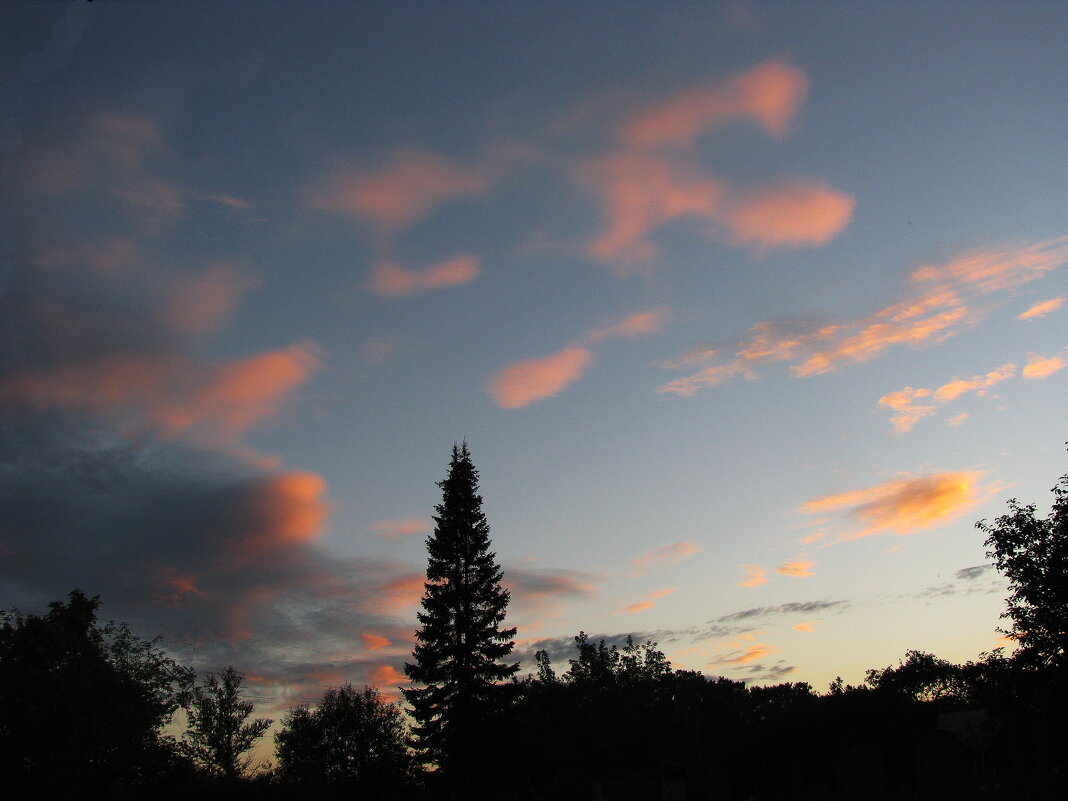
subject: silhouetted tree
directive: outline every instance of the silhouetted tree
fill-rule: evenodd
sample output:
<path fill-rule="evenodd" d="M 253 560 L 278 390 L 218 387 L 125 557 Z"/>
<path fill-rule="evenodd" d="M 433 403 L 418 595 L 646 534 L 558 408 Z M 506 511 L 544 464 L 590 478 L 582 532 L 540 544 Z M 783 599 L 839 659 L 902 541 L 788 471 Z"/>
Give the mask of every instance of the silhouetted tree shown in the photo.
<path fill-rule="evenodd" d="M 121 797 L 138 794 L 140 788 L 158 783 L 175 767 L 174 741 L 159 732 L 178 707 L 180 698 L 193 682 L 194 673 L 166 656 L 156 640 L 146 641 L 135 637 L 125 624 L 97 624 L 98 597 L 89 598 L 78 589 L 71 591 L 68 602 L 54 601 L 44 617 L 13 610 L 0 612 L 0 772 L 8 785 L 36 792 L 35 797 Z"/>
<path fill-rule="evenodd" d="M 360 692 L 347 683 L 340 687 L 327 689 L 317 707 L 299 706 L 287 712 L 282 721 L 282 729 L 275 735 L 278 776 L 283 782 L 308 787 L 327 785 L 339 790 L 381 792 L 383 788 L 403 785 L 411 778 L 410 759 L 405 743 L 407 732 L 402 712 L 394 704 L 386 702 L 374 687 L 366 687 Z"/>
<path fill-rule="evenodd" d="M 495 684 L 515 674 L 520 666 L 500 663 L 513 649 L 516 628 L 502 629 L 510 594 L 501 586 L 502 572 L 490 547 L 489 528 L 478 492 L 478 474 L 465 443 L 454 447 L 447 477 L 437 485 L 442 489 L 442 501 L 435 509 L 435 531 L 427 538 L 428 564 L 413 663 L 405 664 L 405 672 L 414 684 L 425 685 L 402 690 L 416 721 L 413 743 L 423 761 L 437 764 L 461 783 L 468 779 L 479 743 L 492 735 L 485 729 L 496 693 Z"/>
<path fill-rule="evenodd" d="M 246 754 L 271 725 L 271 719 L 256 719 L 246 722 L 253 711 L 253 702 L 241 699 L 240 691 L 244 679 L 232 666 L 228 666 L 221 675 L 210 674 L 203 686 L 195 687 L 187 697 L 188 728 L 181 749 L 202 769 L 212 774 L 234 780 L 242 776 L 251 764 L 252 757 Z"/>
<path fill-rule="evenodd" d="M 1011 593 L 1003 617 L 1012 618 L 1012 628 L 1006 632 L 1019 643 L 1018 658 L 1026 664 L 1068 667 L 1068 474 L 1052 489 L 1054 500 L 1050 515 L 1044 519 L 1036 518 L 1034 504 L 1021 506 L 1015 498 L 1008 502 L 1010 514 L 1000 517 L 991 525 L 981 520 L 975 525 L 987 535 L 988 557 L 992 557 L 998 570 L 1009 579 Z"/>

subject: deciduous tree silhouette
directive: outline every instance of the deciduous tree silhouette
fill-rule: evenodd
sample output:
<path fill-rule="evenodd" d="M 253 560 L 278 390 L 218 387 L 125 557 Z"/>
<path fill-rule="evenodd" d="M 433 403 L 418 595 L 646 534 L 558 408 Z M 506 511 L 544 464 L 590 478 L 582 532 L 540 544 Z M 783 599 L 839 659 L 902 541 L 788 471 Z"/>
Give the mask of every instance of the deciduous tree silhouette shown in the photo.
<path fill-rule="evenodd" d="M 241 777 L 251 764 L 252 758 L 246 754 L 271 725 L 271 719 L 257 719 L 246 723 L 254 708 L 252 701 L 242 700 L 239 692 L 244 679 L 231 665 L 220 675 L 210 673 L 204 685 L 193 689 L 187 697 L 188 730 L 182 745 L 185 752 L 198 766 L 210 773 L 232 780 Z"/>
<path fill-rule="evenodd" d="M 993 558 L 997 569 L 1009 579 L 1011 591 L 1002 617 L 1012 618 L 1012 630 L 1004 631 L 1019 643 L 1018 659 L 1034 666 L 1050 665 L 1068 669 L 1068 475 L 1064 475 L 1053 489 L 1054 499 L 1050 515 L 1044 519 L 1035 517 L 1035 504 L 1021 506 L 1015 498 L 1008 502 L 1010 513 L 998 518 L 992 525 L 980 520 L 975 526 L 987 534 L 987 556 Z"/>
<path fill-rule="evenodd" d="M 478 474 L 466 445 L 454 446 L 446 479 L 437 485 L 442 489 L 442 502 L 436 506 L 435 530 L 427 539 L 428 564 L 413 663 L 405 664 L 405 672 L 412 682 L 424 686 L 402 689 L 416 722 L 413 743 L 423 761 L 436 764 L 461 784 L 468 781 L 480 740 L 489 736 L 486 727 L 495 684 L 515 674 L 520 666 L 500 663 L 513 649 L 516 628 L 502 629 L 510 593 L 501 586 L 502 572 L 490 547 L 489 528 L 478 492 Z"/>
<path fill-rule="evenodd" d="M 156 640 L 146 641 L 134 636 L 125 624 L 97 624 L 96 613 L 101 601 L 76 589 L 70 593 L 69 602 L 53 601 L 44 617 L 13 610 L 0 612 L 0 772 L 9 786 L 21 787 L 39 797 L 91 798 L 137 796 L 140 787 L 158 784 L 174 765 L 174 741 L 159 732 L 178 707 L 181 695 L 191 686 L 195 675 L 166 656 Z"/>
<path fill-rule="evenodd" d="M 375 688 L 367 687 L 359 691 L 347 683 L 340 687 L 328 689 L 315 709 L 303 704 L 288 711 L 282 720 L 282 729 L 275 735 L 278 774 L 283 782 L 305 788 L 325 784 L 338 789 L 357 790 L 372 793 L 381 792 L 384 788 L 402 786 L 411 776 L 409 755 L 405 745 L 407 732 L 402 713 L 394 704 L 386 702 Z"/>

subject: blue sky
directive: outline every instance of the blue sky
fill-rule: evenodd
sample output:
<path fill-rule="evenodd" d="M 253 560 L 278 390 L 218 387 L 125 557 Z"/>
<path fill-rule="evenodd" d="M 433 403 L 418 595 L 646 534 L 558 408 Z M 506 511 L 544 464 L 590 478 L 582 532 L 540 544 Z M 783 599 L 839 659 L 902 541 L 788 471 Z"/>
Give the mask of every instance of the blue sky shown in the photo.
<path fill-rule="evenodd" d="M 432 510 L 454 441 L 469 441 L 525 656 L 543 646 L 562 658 L 574 633 L 653 638 L 677 665 L 754 682 L 856 680 L 917 648 L 962 661 L 994 647 L 1006 587 L 988 567 L 975 519 L 997 517 L 1009 496 L 1048 508 L 1048 489 L 1065 470 L 1068 161 L 1064 160 L 1068 11 L 1051 3 L 361 4 L 12 3 L 0 13 L 0 419 L 5 435 L 0 451 L 0 605 L 37 609 L 76 586 L 102 596 L 105 614 L 169 636 L 178 655 L 204 668 L 230 663 L 250 674 L 265 707 L 280 709 L 344 680 L 394 688 L 410 651 Z"/>

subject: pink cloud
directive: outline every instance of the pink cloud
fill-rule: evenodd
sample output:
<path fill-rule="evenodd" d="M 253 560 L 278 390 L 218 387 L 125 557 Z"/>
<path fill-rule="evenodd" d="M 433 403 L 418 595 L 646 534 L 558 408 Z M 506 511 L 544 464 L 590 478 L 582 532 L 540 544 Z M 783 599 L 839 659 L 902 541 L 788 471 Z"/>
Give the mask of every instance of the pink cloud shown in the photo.
<path fill-rule="evenodd" d="M 469 255 L 461 255 L 445 261 L 434 264 L 422 270 L 413 270 L 405 269 L 393 262 L 381 261 L 375 264 L 368 282 L 368 288 L 375 293 L 393 296 L 409 295 L 468 283 L 474 280 L 480 273 L 479 259 Z"/>
<path fill-rule="evenodd" d="M 374 531 L 380 539 L 391 540 L 398 539 L 417 534 L 422 534 L 430 532 L 432 528 L 431 522 L 425 518 L 412 517 L 379 521 L 368 526 L 369 530 Z"/>
<path fill-rule="evenodd" d="M 549 356 L 520 361 L 501 369 L 490 379 L 489 392 L 498 406 L 507 409 L 521 408 L 543 399 L 556 396 L 565 388 L 579 379 L 593 362 L 593 354 L 587 347 L 571 345 Z"/>
<path fill-rule="evenodd" d="M 452 199 L 483 193 L 488 187 L 488 180 L 477 171 L 456 165 L 434 154 L 415 150 L 397 151 L 386 164 L 376 170 L 344 170 L 321 178 L 307 194 L 309 204 L 314 208 L 334 213 L 359 217 L 382 229 L 394 231 L 401 229 L 427 216 L 438 206 Z"/>
<path fill-rule="evenodd" d="M 604 221 L 601 233 L 588 244 L 588 254 L 599 260 L 615 263 L 617 274 L 624 275 L 639 270 L 657 255 L 657 248 L 646 238 L 653 229 L 667 222 L 684 217 L 712 219 L 720 207 L 725 190 L 723 183 L 714 177 L 703 177 L 692 165 L 659 155 L 623 151 L 600 158 L 585 165 L 579 173 L 583 182 L 600 196 Z"/>
<path fill-rule="evenodd" d="M 179 332 L 197 334 L 209 331 L 227 321 L 236 307 L 241 296 L 256 285 L 257 281 L 247 273 L 228 265 L 218 265 L 199 275 L 185 275 L 172 279 L 169 283 L 163 315 L 165 322 Z"/>
<path fill-rule="evenodd" d="M 632 338 L 646 334 L 659 332 L 663 327 L 670 313 L 666 307 L 658 307 L 651 310 L 630 315 L 617 323 L 594 330 L 587 335 L 587 341 L 594 342 L 618 337 Z"/>
<path fill-rule="evenodd" d="M 762 127 L 767 134 L 778 137 L 784 136 L 808 89 L 808 79 L 802 71 L 781 60 L 772 60 L 733 76 L 678 93 L 666 99 L 649 105 L 631 116 L 623 125 L 620 134 L 624 143 L 633 148 L 690 145 L 696 137 L 737 118 L 750 118 Z"/>
<path fill-rule="evenodd" d="M 638 576 L 682 561 L 695 555 L 703 550 L 702 546 L 691 542 L 678 542 L 657 547 L 636 557 L 631 560 L 631 576 Z"/>
<path fill-rule="evenodd" d="M 771 653 L 775 650 L 772 646 L 765 644 L 755 644 L 738 655 L 725 658 L 712 664 L 742 664 L 755 661 Z"/>
<path fill-rule="evenodd" d="M 754 246 L 760 249 L 813 247 L 826 244 L 843 230 L 851 218 L 855 200 L 852 196 L 821 184 L 797 181 L 762 189 L 742 191 L 731 201 L 720 218 L 723 225 L 727 228 L 732 245 Z"/>

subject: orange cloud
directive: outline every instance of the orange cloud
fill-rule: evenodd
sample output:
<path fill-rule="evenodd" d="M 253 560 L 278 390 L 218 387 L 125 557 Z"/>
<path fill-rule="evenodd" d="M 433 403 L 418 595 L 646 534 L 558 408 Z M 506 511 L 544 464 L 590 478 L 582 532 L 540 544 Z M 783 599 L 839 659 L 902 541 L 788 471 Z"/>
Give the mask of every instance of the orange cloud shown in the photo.
<path fill-rule="evenodd" d="M 670 587 L 654 591 L 648 594 L 648 600 L 634 603 L 627 605 L 615 610 L 617 614 L 633 614 L 645 611 L 656 606 L 656 601 L 677 591 L 677 587 Z"/>
<path fill-rule="evenodd" d="M 231 553 L 243 560 L 259 557 L 294 544 L 310 542 L 316 538 L 329 510 L 322 497 L 326 489 L 326 482 L 316 474 L 301 472 L 287 472 L 266 477 L 251 484 L 236 504 L 243 525 Z"/>
<path fill-rule="evenodd" d="M 775 648 L 766 644 L 756 644 L 748 649 L 743 653 L 734 657 L 721 660 L 715 664 L 742 664 L 755 661 L 773 652 Z"/>
<path fill-rule="evenodd" d="M 996 487 L 981 488 L 980 483 L 983 473 L 976 471 L 959 471 L 896 479 L 869 488 L 822 496 L 802 504 L 799 511 L 810 514 L 840 511 L 861 524 L 838 539 L 849 540 L 886 532 L 907 535 L 949 523 L 989 497 Z"/>
<path fill-rule="evenodd" d="M 425 588 L 425 577 L 421 574 L 411 574 L 388 579 L 377 585 L 369 588 L 359 605 L 366 611 L 387 615 L 395 615 L 405 611 L 419 604 Z"/>
<path fill-rule="evenodd" d="M 729 204 L 721 217 L 721 222 L 728 230 L 731 243 L 738 246 L 755 246 L 759 248 L 789 248 L 821 246 L 827 243 L 842 231 L 851 218 L 855 200 L 852 196 L 820 184 L 801 182 L 793 182 L 767 188 L 740 192 Z"/>
<path fill-rule="evenodd" d="M 176 432 L 195 426 L 206 426 L 212 430 L 236 434 L 275 414 L 283 397 L 305 382 L 311 374 L 321 367 L 318 347 L 309 344 L 291 346 L 213 368 L 199 386 L 174 400 L 162 401 L 154 411 L 154 418 L 167 429 Z"/>
<path fill-rule="evenodd" d="M 702 546 L 691 542 L 680 542 L 660 546 L 638 556 L 631 560 L 631 576 L 635 577 L 666 566 L 677 563 L 703 551 Z"/>
<path fill-rule="evenodd" d="M 479 172 L 455 165 L 436 155 L 422 151 L 409 150 L 396 152 L 387 164 L 376 170 L 346 170 L 322 179 L 308 192 L 307 199 L 311 207 L 334 213 L 360 217 L 385 230 L 399 230 L 429 215 L 436 206 L 455 198 L 482 193 L 488 188 L 488 181 Z"/>
<path fill-rule="evenodd" d="M 380 521 L 369 525 L 368 529 L 375 532 L 381 539 L 391 540 L 417 534 L 428 533 L 431 529 L 430 521 L 425 518 L 402 518 Z"/>
<path fill-rule="evenodd" d="M 1068 351 L 1049 358 L 1039 354 L 1028 354 L 1028 363 L 1023 369 L 1023 377 L 1029 379 L 1045 378 L 1063 369 L 1067 363 Z"/>
<path fill-rule="evenodd" d="M 621 613 L 632 614 L 644 611 L 655 606 L 656 605 L 654 601 L 647 601 L 631 604 L 623 607 L 617 610 L 617 613 Z"/>
<path fill-rule="evenodd" d="M 371 685 L 380 688 L 392 687 L 401 684 L 407 684 L 408 680 L 406 676 L 390 665 L 382 665 L 374 669 L 371 673 L 369 677 Z"/>
<path fill-rule="evenodd" d="M 368 289 L 382 295 L 397 296 L 414 294 L 468 283 L 474 280 L 480 273 L 479 261 L 475 256 L 461 255 L 445 261 L 437 263 L 421 270 L 408 270 L 392 262 L 382 261 L 375 264 L 368 282 Z"/>
<path fill-rule="evenodd" d="M 1059 309 L 1064 305 L 1065 297 L 1058 297 L 1043 301 L 1034 304 L 1021 314 L 1017 315 L 1017 319 L 1026 320 L 1042 318 Z"/>
<path fill-rule="evenodd" d="M 792 626 L 793 629 L 800 632 L 810 633 L 814 632 L 814 628 L 812 623 L 808 622 L 801 622 Z"/>
<path fill-rule="evenodd" d="M 742 565 L 743 573 L 743 578 L 738 585 L 739 587 L 750 588 L 760 586 L 768 582 L 767 576 L 768 570 L 759 565 Z"/>
<path fill-rule="evenodd" d="M 967 287 L 983 295 L 1015 288 L 1025 283 L 1038 279 L 1068 261 L 1068 236 L 1027 245 L 1005 245 L 974 250 L 953 259 L 945 264 L 918 267 L 909 276 L 915 282 Z"/>
<path fill-rule="evenodd" d="M 723 80 L 680 92 L 662 101 L 651 104 L 630 117 L 623 125 L 620 134 L 622 141 L 631 147 L 642 148 L 690 145 L 696 137 L 734 119 L 748 117 L 761 126 L 767 134 L 778 137 L 785 135 L 789 123 L 795 115 L 807 91 L 809 81 L 803 72 L 781 60 L 773 60 Z"/>
<path fill-rule="evenodd" d="M 776 573 L 796 577 L 810 577 L 815 574 L 810 570 L 816 562 L 799 558 L 794 560 L 788 561 L 781 565 L 776 569 Z"/>
<path fill-rule="evenodd" d="M 658 388 L 657 393 L 690 396 L 704 388 L 717 386 L 741 375 L 750 380 L 761 377 L 755 368 L 763 364 L 791 361 L 790 372 L 799 378 L 829 373 L 847 365 L 866 363 L 901 345 L 916 348 L 938 344 L 979 322 L 983 309 L 973 310 L 966 302 L 969 296 L 981 296 L 1012 289 L 1039 278 L 1068 261 L 1068 236 L 1029 245 L 1002 245 L 967 253 L 943 265 L 918 267 L 909 278 L 924 291 L 913 297 L 884 307 L 871 314 L 848 320 L 818 324 L 757 323 L 733 349 L 702 347 L 678 359 L 665 361 L 662 366 L 672 369 L 696 363 L 715 362 L 693 374 L 667 382 Z M 891 408 L 910 407 L 912 412 L 902 415 L 899 423 L 905 431 L 915 422 L 914 415 L 924 416 L 929 410 L 911 403 L 907 388 L 904 395 L 888 394 L 885 405 Z"/>
<path fill-rule="evenodd" d="M 907 432 L 923 417 L 934 415 L 937 411 L 937 405 L 945 404 L 968 392 L 984 394 L 987 389 L 999 383 L 1015 376 L 1016 364 L 1008 363 L 984 375 L 977 375 L 969 379 L 955 379 L 935 389 L 908 387 L 885 395 L 878 400 L 879 404 L 892 410 L 891 424 L 896 432 Z M 925 399 L 928 403 L 917 403 L 917 399 Z"/>
<path fill-rule="evenodd" d="M 663 327 L 669 315 L 669 310 L 665 307 L 659 307 L 648 311 L 632 314 L 615 324 L 596 329 L 587 335 L 587 341 L 594 342 L 618 337 L 631 338 L 646 334 L 659 332 Z"/>
<path fill-rule="evenodd" d="M 372 633 L 365 632 L 360 634 L 360 638 L 366 646 L 367 650 L 374 651 L 390 645 L 390 640 L 383 636 Z"/>
<path fill-rule="evenodd" d="M 91 362 L 62 364 L 39 370 L 28 369 L 0 379 L 0 398 L 15 398 L 39 408 L 66 406 L 102 413 L 133 410 L 149 424 L 172 436 L 195 427 L 212 436 L 230 439 L 277 412 L 283 398 L 306 380 L 321 364 L 316 345 L 295 345 L 222 365 L 206 365 L 171 355 L 148 356 L 118 355 Z"/>
<path fill-rule="evenodd" d="M 580 378 L 593 362 L 593 354 L 587 347 L 571 345 L 549 356 L 520 361 L 501 369 L 490 380 L 488 391 L 498 406 L 507 409 L 521 408 L 543 399 L 556 396 L 566 387 Z"/>

